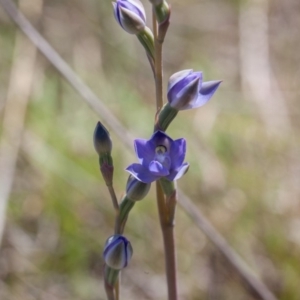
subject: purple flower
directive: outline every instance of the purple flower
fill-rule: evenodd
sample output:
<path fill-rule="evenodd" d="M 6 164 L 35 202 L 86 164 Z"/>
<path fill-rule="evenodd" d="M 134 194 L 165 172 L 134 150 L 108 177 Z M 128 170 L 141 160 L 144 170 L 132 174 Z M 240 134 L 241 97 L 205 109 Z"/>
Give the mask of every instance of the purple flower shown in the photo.
<path fill-rule="evenodd" d="M 144 8 L 142 4 L 139 0 L 118 0 L 115 2 L 113 2 L 114 12 L 115 17 L 118 22 L 122 28 L 126 31 L 131 34 L 138 34 L 144 30 L 146 25 L 146 17 Z"/>
<path fill-rule="evenodd" d="M 162 177 L 164 177 L 171 181 L 177 180 L 185 174 L 188 169 L 189 165 L 188 163 L 183 163 L 184 161 L 186 150 L 186 141 L 182 138 L 174 141 L 162 131 L 156 131 L 149 140 L 139 139 L 135 139 L 135 151 L 139 160 L 140 164 L 135 163 L 128 166 L 126 170 L 137 179 L 145 183 L 150 183 Z"/>
<path fill-rule="evenodd" d="M 106 264 L 110 267 L 117 270 L 120 270 L 126 267 L 133 254 L 133 250 L 131 245 L 130 242 L 123 236 L 118 234 L 110 237 L 106 242 L 105 247 L 103 253 L 103 257 Z"/>
<path fill-rule="evenodd" d="M 217 89 L 221 82 L 222 81 L 214 81 L 202 82 L 202 72 L 193 72 L 193 70 L 183 70 L 172 75 L 169 80 L 168 87 L 168 92 L 167 94 L 169 105 L 178 110 L 183 110 L 200 107 L 209 101 Z"/>

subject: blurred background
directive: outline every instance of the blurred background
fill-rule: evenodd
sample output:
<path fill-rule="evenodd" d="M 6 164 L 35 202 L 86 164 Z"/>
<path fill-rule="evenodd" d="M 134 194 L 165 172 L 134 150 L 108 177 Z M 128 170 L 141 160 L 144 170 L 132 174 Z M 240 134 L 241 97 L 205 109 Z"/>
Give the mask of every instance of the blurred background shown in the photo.
<path fill-rule="evenodd" d="M 300 300 L 300 121 L 299 91 L 300 79 L 300 2 L 296 0 L 184 0 L 170 0 L 172 7 L 171 25 L 164 45 L 165 87 L 170 76 L 177 71 L 191 68 L 204 71 L 204 80 L 224 80 L 209 104 L 197 110 L 181 112 L 167 131 L 174 138 L 186 137 L 188 146 L 186 161 L 191 163 L 190 171 L 179 181 L 179 185 L 218 230 L 280 300 Z M 92 144 L 93 130 L 99 118 L 49 62 L 16 27 L 0 5 L 0 231 L 2 237 L 0 252 L 0 300 L 106 299 L 103 286 L 101 253 L 107 237 L 113 233 L 114 211 L 107 191 L 98 169 L 98 158 Z M 113 18 L 111 0 L 19 0 L 19 7 L 30 21 L 120 121 L 135 137 L 148 138 L 152 132 L 155 110 L 155 95 L 152 74 L 143 50 L 135 37 L 124 33 Z M 196 226 L 182 208 L 178 206 L 176 226 L 180 299 L 239 300 L 258 299 L 241 280 L 234 269 Z M 166 299 L 162 241 L 153 189 L 148 197 L 134 207 L 124 231 L 134 247 L 134 256 L 129 266 L 122 274 L 122 299 Z M 116 132 L 110 132 L 114 142 L 115 182 L 118 198 L 122 195 L 127 178 L 124 168 L 137 158 L 118 140 Z M 149 3 L 144 0 L 150 27 L 151 11 Z"/>

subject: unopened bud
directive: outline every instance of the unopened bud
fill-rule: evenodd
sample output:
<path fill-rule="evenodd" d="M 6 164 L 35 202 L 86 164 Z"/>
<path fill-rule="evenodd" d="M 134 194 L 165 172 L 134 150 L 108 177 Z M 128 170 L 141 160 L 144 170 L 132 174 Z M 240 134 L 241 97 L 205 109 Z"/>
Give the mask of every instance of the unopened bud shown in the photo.
<path fill-rule="evenodd" d="M 120 235 L 117 234 L 110 237 L 106 242 L 103 254 L 104 262 L 105 260 L 106 265 L 116 270 L 120 270 L 126 267 L 132 256 L 133 252 L 133 251 L 132 247 L 130 243 L 124 236 Z"/>
<path fill-rule="evenodd" d="M 94 134 L 94 139 L 93 137 L 94 143 L 94 147 L 99 156 L 107 154 L 110 154 L 112 150 L 112 142 L 108 131 L 105 127 L 101 122 L 98 122 L 95 129 Z"/>
<path fill-rule="evenodd" d="M 165 1 L 155 1 L 153 1 L 158 3 L 156 4 L 154 4 L 154 8 L 157 20 L 159 24 L 161 24 L 165 22 L 169 21 L 170 17 L 170 13 L 171 13 L 169 4 Z"/>
<path fill-rule="evenodd" d="M 134 177 L 131 175 L 130 175 L 127 182 L 126 191 L 126 196 L 132 201 L 138 201 L 143 199 L 148 193 L 150 189 L 151 185 L 151 183 L 145 183 L 138 180 Z"/>
<path fill-rule="evenodd" d="M 137 34 L 143 31 L 146 25 L 146 17 L 144 8 L 142 4 L 139 0 L 118 0 L 115 2 L 113 2 L 114 12 L 115 17 L 117 21 L 123 29 L 127 32 L 131 34 Z"/>
<path fill-rule="evenodd" d="M 208 102 L 213 95 L 217 89 L 221 82 L 222 81 L 216 81 L 202 82 L 202 72 L 193 72 L 193 70 L 183 70 L 172 75 L 169 80 L 168 86 L 168 90 L 167 95 L 170 106 L 178 110 L 183 110 L 195 108 L 199 107 L 203 105 Z"/>
<path fill-rule="evenodd" d="M 94 147 L 99 156 L 99 164 L 101 173 L 107 185 L 112 185 L 113 179 L 114 168 L 113 165 L 113 160 L 111 155 L 112 147 L 112 142 L 110 138 L 109 132 L 107 130 L 104 125 L 99 122 L 98 122 L 95 129 L 94 134 Z"/>

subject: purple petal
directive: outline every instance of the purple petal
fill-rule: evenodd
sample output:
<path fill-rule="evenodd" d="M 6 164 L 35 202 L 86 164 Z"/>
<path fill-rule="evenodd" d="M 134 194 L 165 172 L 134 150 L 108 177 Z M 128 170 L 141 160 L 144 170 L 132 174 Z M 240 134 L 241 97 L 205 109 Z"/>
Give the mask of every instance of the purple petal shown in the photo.
<path fill-rule="evenodd" d="M 153 159 L 155 155 L 155 146 L 147 140 L 143 139 L 137 139 L 134 141 L 135 151 L 136 153 L 140 163 L 141 164 L 146 167 Z"/>
<path fill-rule="evenodd" d="M 186 106 L 183 108 L 181 109 L 188 109 L 200 107 L 207 103 L 213 95 L 219 86 L 222 81 L 209 81 L 207 82 L 203 82 L 197 99 L 196 102 Z"/>
<path fill-rule="evenodd" d="M 120 21 L 120 17 L 119 13 L 118 4 L 114 2 L 112 2 L 114 14 L 115 18 L 120 25 L 121 25 Z"/>
<path fill-rule="evenodd" d="M 156 161 L 152 161 L 149 165 L 149 170 L 152 174 L 156 176 L 161 177 L 169 175 L 169 173 L 168 169 L 165 168 L 160 162 Z"/>
<path fill-rule="evenodd" d="M 186 150 L 186 140 L 183 138 L 179 139 L 178 139 L 173 142 L 170 152 L 170 156 L 172 164 L 172 169 L 176 169 L 180 167 L 183 163 L 185 158 Z"/>
<path fill-rule="evenodd" d="M 126 170 L 127 171 L 133 176 L 140 181 L 144 182 L 145 183 L 150 183 L 158 179 L 158 177 L 152 174 L 148 169 L 143 166 L 139 164 L 134 163 L 127 167 Z"/>
<path fill-rule="evenodd" d="M 189 167 L 189 165 L 190 164 L 186 163 L 184 164 L 178 169 L 174 171 L 168 176 L 166 176 L 167 179 L 171 181 L 175 181 L 182 177 L 187 171 Z"/>
<path fill-rule="evenodd" d="M 141 2 L 137 0 L 120 0 L 118 1 L 117 1 L 122 7 L 127 9 L 138 16 L 145 22 L 146 20 L 146 16 L 144 8 Z"/>
<path fill-rule="evenodd" d="M 170 151 L 171 146 L 173 142 L 173 138 L 172 140 L 168 135 L 161 131 L 156 131 L 152 136 L 149 141 L 154 149 L 158 146 L 162 145 L 162 146 L 166 147 L 167 151 Z"/>
<path fill-rule="evenodd" d="M 186 75 L 183 79 L 181 76 L 181 80 L 178 81 L 172 86 L 173 87 L 168 89 L 168 93 L 167 94 L 169 103 L 170 102 L 172 102 L 174 98 L 178 97 L 178 94 L 187 86 L 196 79 L 199 78 L 202 84 L 202 72 L 192 72 Z M 200 89 L 200 86 L 199 87 Z"/>
<path fill-rule="evenodd" d="M 193 70 L 191 69 L 187 70 L 183 70 L 178 72 L 174 74 L 169 78 L 168 87 L 168 91 L 175 85 L 184 78 L 193 72 Z"/>
<path fill-rule="evenodd" d="M 178 110 L 182 110 L 182 108 L 188 105 L 190 105 L 197 101 L 202 81 L 202 74 L 200 73 L 193 73 L 186 78 L 184 79 L 176 85 L 173 89 L 169 91 L 168 95 L 168 101 L 172 107 L 173 107 Z"/>
<path fill-rule="evenodd" d="M 141 18 L 139 14 L 121 6 L 120 6 L 118 11 L 120 19 L 120 24 L 124 30 L 130 34 L 137 34 L 141 32 L 145 27 L 145 21 Z"/>
<path fill-rule="evenodd" d="M 133 5 L 138 9 L 136 10 L 139 10 L 140 17 L 146 22 L 146 15 L 144 7 L 141 1 L 137 0 L 127 0 L 127 2 L 132 4 Z"/>

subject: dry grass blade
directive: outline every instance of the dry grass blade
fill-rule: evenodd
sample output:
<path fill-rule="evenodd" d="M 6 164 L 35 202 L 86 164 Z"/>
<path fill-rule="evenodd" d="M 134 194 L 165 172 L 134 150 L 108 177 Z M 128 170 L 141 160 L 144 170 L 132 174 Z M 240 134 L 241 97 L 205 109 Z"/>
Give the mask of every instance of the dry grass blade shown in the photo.
<path fill-rule="evenodd" d="M 16 7 L 12 1 L 6 0 L 1 0 L 0 2 L 5 10 L 16 23 L 20 28 L 28 37 L 31 41 L 45 56 L 57 69 L 82 97 L 88 104 L 97 114 L 101 116 L 103 122 L 109 124 L 119 132 L 122 137 L 122 140 L 130 141 L 130 143 L 133 139 L 126 129 L 121 125 L 115 117 L 106 107 L 93 92 L 90 88 L 87 87 L 84 83 L 73 71 L 69 66 L 48 43 L 35 29 L 20 11 L 18 11 Z"/>
<path fill-rule="evenodd" d="M 132 137 L 122 125 L 100 100 L 82 81 L 52 48 L 48 43 L 33 27 L 22 14 L 18 11 L 13 3 L 9 0 L 0 0 L 0 3 L 15 22 L 47 58 L 60 72 L 65 78 L 102 119 L 106 123 L 113 129 L 123 143 L 131 150 L 132 148 Z M 203 231 L 214 244 L 224 255 L 248 285 L 248 286 L 252 288 L 261 299 L 268 300 L 276 300 L 276 298 L 260 280 L 254 276 L 240 257 L 228 244 L 226 241 L 201 213 L 198 208 L 194 205 L 190 199 L 181 192 L 179 203 L 195 222 L 198 227 Z"/>
<path fill-rule="evenodd" d="M 9 198 L 14 177 L 16 164 L 21 141 L 27 107 L 29 101 L 34 71 L 37 50 L 35 46 L 30 43 L 20 32 L 16 36 L 16 42 L 13 65 L 11 71 L 10 80 L 4 114 L 3 125 L 3 132 L 0 147 L 0 226 L 0 244 L 1 242 L 4 228 L 7 202 Z M 38 18 L 42 8 L 42 0 L 34 1 L 36 8 L 34 18 Z M 20 1 L 20 8 L 26 5 L 27 0 Z"/>

